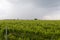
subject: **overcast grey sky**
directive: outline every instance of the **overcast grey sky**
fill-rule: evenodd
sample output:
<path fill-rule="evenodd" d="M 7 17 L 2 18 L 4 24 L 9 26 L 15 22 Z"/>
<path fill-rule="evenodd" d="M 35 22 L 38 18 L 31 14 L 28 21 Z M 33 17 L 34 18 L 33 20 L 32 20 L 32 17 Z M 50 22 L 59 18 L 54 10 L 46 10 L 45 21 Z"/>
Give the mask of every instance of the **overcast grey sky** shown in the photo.
<path fill-rule="evenodd" d="M 41 19 L 51 19 L 55 20 L 56 19 L 60 19 L 60 0 L 0 0 L 0 19 L 17 19 L 15 18 L 24 19 L 32 19 L 36 18 Z"/>

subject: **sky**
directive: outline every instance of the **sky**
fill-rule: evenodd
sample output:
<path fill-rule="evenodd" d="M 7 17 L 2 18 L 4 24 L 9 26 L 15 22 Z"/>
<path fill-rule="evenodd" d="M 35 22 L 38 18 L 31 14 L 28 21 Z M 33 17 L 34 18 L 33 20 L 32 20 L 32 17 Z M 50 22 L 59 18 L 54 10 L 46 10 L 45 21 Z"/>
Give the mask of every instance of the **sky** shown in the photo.
<path fill-rule="evenodd" d="M 35 18 L 45 20 L 60 20 L 60 0 L 0 0 L 0 19 L 34 19 Z"/>

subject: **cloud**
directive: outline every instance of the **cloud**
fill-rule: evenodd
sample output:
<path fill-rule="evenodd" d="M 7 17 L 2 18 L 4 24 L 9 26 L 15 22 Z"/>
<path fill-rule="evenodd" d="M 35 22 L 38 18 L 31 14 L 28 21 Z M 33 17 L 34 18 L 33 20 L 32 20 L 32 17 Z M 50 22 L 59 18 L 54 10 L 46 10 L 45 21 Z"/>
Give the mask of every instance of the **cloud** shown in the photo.
<path fill-rule="evenodd" d="M 0 0 L 0 19 L 17 19 L 15 18 L 24 19 L 32 19 L 36 18 L 41 19 L 60 19 L 59 16 L 60 18 L 60 1 L 58 0 Z"/>
<path fill-rule="evenodd" d="M 56 11 L 52 11 L 50 15 L 48 14 L 42 17 L 42 19 L 49 20 L 60 20 L 60 10 L 54 10 Z"/>

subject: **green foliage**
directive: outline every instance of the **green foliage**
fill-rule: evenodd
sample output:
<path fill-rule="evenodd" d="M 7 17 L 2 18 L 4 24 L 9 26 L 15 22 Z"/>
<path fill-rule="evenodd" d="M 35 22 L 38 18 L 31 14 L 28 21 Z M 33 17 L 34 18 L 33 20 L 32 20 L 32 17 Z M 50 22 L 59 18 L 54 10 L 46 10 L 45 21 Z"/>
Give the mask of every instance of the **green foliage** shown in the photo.
<path fill-rule="evenodd" d="M 0 40 L 5 40 L 6 38 L 6 26 L 9 28 L 7 29 L 8 35 L 7 33 L 8 40 L 60 40 L 60 21 L 58 20 L 50 20 L 52 21 L 48 20 L 1 20 L 0 23 Z"/>

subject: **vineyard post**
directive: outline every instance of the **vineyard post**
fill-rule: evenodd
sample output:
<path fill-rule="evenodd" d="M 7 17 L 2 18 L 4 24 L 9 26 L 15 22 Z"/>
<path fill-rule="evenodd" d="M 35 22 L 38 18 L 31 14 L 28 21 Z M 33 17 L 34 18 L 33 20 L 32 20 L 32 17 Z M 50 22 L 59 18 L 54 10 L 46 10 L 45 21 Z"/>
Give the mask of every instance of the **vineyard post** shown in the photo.
<path fill-rule="evenodd" d="M 7 25 L 6 28 L 6 40 L 8 40 L 7 37 Z"/>

